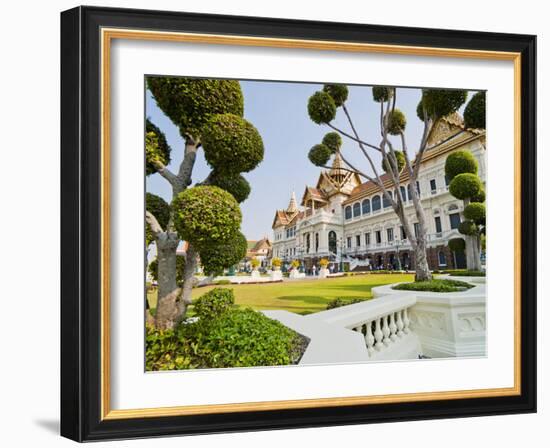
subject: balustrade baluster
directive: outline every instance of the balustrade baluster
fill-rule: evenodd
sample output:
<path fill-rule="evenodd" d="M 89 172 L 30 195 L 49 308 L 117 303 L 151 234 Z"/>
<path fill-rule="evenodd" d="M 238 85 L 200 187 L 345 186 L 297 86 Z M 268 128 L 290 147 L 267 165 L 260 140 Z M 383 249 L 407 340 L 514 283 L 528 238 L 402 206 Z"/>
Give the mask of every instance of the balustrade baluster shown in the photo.
<path fill-rule="evenodd" d="M 408 334 L 410 331 L 409 327 L 410 325 L 410 320 L 408 316 L 408 310 L 406 309 L 403 310 L 403 314 L 404 330 L 403 328 L 404 333 Z"/>
<path fill-rule="evenodd" d="M 389 325 L 390 333 L 390 338 L 393 342 L 394 341 L 397 339 L 396 333 L 397 329 L 397 326 L 395 322 L 395 313 L 392 312 L 390 315 L 390 321 Z"/>
<path fill-rule="evenodd" d="M 375 340 L 374 336 L 372 332 L 372 322 L 367 322 L 366 327 L 365 341 L 369 355 L 372 355 L 374 351 L 374 346 Z"/>
<path fill-rule="evenodd" d="M 388 323 L 388 316 L 384 316 L 383 318 L 382 316 L 383 327 L 382 325 L 382 330 L 384 337 L 383 341 L 384 345 L 389 346 L 390 342 L 389 335 L 390 337 L 390 329 Z"/>
<path fill-rule="evenodd" d="M 375 330 L 374 335 L 376 340 L 375 349 L 379 351 L 383 348 L 383 340 L 384 336 L 382 331 L 381 328 L 381 318 L 377 318 L 375 322 Z"/>
<path fill-rule="evenodd" d="M 396 314 L 397 318 L 397 327 L 398 331 L 397 332 L 397 336 L 401 338 L 404 334 L 403 332 L 404 324 L 402 319 L 401 310 L 399 312 L 398 310 Z"/>

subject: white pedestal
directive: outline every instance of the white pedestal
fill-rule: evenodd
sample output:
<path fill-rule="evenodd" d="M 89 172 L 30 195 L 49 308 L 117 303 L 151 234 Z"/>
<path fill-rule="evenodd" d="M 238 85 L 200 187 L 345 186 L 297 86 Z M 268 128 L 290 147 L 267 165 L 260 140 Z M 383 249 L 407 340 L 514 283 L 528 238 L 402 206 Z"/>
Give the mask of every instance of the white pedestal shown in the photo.
<path fill-rule="evenodd" d="M 319 272 L 319 278 L 327 278 L 329 273 L 329 272 L 328 268 L 321 268 Z"/>
<path fill-rule="evenodd" d="M 283 277 L 282 272 L 281 270 L 273 270 L 271 273 L 271 280 L 273 281 L 282 280 Z"/>
<path fill-rule="evenodd" d="M 251 272 L 251 277 L 254 278 L 260 278 L 260 272 L 256 269 Z"/>

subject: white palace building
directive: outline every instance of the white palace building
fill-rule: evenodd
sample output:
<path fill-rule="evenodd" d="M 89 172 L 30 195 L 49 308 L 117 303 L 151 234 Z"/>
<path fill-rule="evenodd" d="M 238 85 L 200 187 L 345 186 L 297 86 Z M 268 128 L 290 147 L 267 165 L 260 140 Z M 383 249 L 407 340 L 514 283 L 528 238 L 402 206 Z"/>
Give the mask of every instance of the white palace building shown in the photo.
<path fill-rule="evenodd" d="M 414 255 L 401 227 L 399 220 L 388 202 L 383 199 L 380 189 L 373 182 L 363 182 L 359 175 L 342 169 L 342 161 L 338 153 L 334 157 L 332 168 L 321 172 L 315 187 L 306 186 L 299 208 L 294 192 L 287 209 L 276 211 L 273 223 L 273 239 L 272 256 L 281 258 L 286 264 L 295 259 L 301 260 L 307 271 L 318 264 L 321 258 L 329 258 L 333 270 L 339 270 L 343 266 L 352 271 L 379 269 L 415 269 Z M 429 137 L 428 146 L 434 148 L 424 153 L 417 186 L 426 215 L 428 238 L 428 261 L 431 269 L 465 268 L 464 254 L 451 253 L 447 244 L 451 238 L 460 237 L 458 226 L 462 219 L 463 203 L 449 193 L 444 171 L 445 160 L 449 153 L 458 150 L 469 150 L 479 162 L 479 175 L 484 183 L 486 176 L 485 130 L 464 130 L 462 116 L 456 113 L 438 120 Z M 401 190 L 408 203 L 406 210 L 414 224 L 414 206 L 406 193 L 411 187 L 408 183 L 408 176 L 405 169 L 401 176 Z M 392 182 L 383 175 L 382 180 L 390 187 Z"/>

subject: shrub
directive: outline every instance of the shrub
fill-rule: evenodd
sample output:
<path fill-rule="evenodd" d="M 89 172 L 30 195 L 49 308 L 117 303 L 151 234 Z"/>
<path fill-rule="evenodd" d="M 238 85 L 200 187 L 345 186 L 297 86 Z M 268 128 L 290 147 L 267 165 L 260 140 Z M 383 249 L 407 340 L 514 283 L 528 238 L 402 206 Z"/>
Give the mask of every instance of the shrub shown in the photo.
<path fill-rule="evenodd" d="M 479 225 L 484 223 L 486 218 L 486 211 L 485 204 L 476 202 L 469 203 L 464 209 L 464 217 L 469 220 L 470 220 Z"/>
<path fill-rule="evenodd" d="M 378 102 L 385 102 L 389 100 L 393 95 L 393 89 L 388 87 L 378 86 L 376 86 L 372 88 L 373 101 Z"/>
<path fill-rule="evenodd" d="M 323 258 L 319 261 L 319 265 L 323 268 L 326 268 L 329 264 L 329 260 L 325 258 Z"/>
<path fill-rule="evenodd" d="M 216 170 L 225 172 L 238 173 L 251 171 L 262 161 L 264 153 L 263 141 L 257 129 L 249 122 L 238 115 L 230 114 L 219 114 L 212 117 L 203 127 L 201 140 L 206 161 Z"/>
<path fill-rule="evenodd" d="M 211 186 L 197 186 L 185 190 L 177 195 L 173 202 L 174 222 L 176 229 L 183 240 L 199 244 L 211 244 L 212 242 L 227 241 L 237 233 L 242 219 L 241 211 L 238 204 L 232 195 L 219 187 Z"/>
<path fill-rule="evenodd" d="M 453 276 L 462 276 L 467 277 L 474 276 L 485 277 L 486 273 L 484 271 L 468 270 L 461 270 L 459 271 L 449 271 L 449 273 Z"/>
<path fill-rule="evenodd" d="M 274 267 L 280 267 L 282 264 L 282 260 L 279 258 L 277 257 L 273 257 L 271 261 L 271 265 Z"/>
<path fill-rule="evenodd" d="M 323 144 L 317 144 L 311 148 L 308 154 L 308 158 L 314 165 L 319 166 L 326 166 L 332 154 L 331 149 L 327 146 Z"/>
<path fill-rule="evenodd" d="M 407 283 L 403 283 L 393 286 L 393 290 L 421 291 L 430 292 L 453 292 L 464 291 L 475 286 L 462 281 L 443 279 L 434 279 L 430 281 L 426 281 Z"/>
<path fill-rule="evenodd" d="M 216 285 L 230 285 L 231 283 L 231 281 L 226 279 L 221 279 L 223 280 L 219 280 L 213 283 Z"/>
<path fill-rule="evenodd" d="M 465 248 L 465 240 L 462 238 L 453 238 L 449 240 L 448 245 L 448 246 L 451 251 L 460 253 L 464 252 Z"/>
<path fill-rule="evenodd" d="M 318 91 L 311 96 L 308 101 L 308 113 L 312 121 L 317 124 L 328 123 L 335 118 L 337 106 L 333 98 L 326 92 L 322 91 Z"/>
<path fill-rule="evenodd" d="M 357 303 L 369 300 L 368 298 L 349 298 L 345 297 L 347 298 L 336 298 L 332 300 L 327 303 L 326 308 L 328 310 Z"/>
<path fill-rule="evenodd" d="M 329 132 L 323 137 L 322 144 L 328 147 L 331 151 L 333 153 L 337 152 L 340 148 L 342 144 L 342 139 L 339 133 L 335 132 Z"/>
<path fill-rule="evenodd" d="M 244 101 L 239 82 L 234 80 L 223 80 L 188 78 L 170 77 L 147 77 L 147 86 L 153 95 L 158 106 L 180 130 L 180 134 L 184 137 L 188 135 L 198 138 L 203 126 L 213 115 L 230 113 L 242 117 L 244 109 Z"/>
<path fill-rule="evenodd" d="M 193 350 L 189 341 L 183 340 L 179 340 L 174 330 L 161 330 L 148 326 L 146 329 L 146 352 L 145 354 L 147 371 L 167 370 L 178 370 L 195 368 L 200 365 L 193 360 Z"/>
<path fill-rule="evenodd" d="M 291 266 L 295 269 L 299 268 L 300 264 L 300 261 L 296 259 L 291 262 Z"/>
<path fill-rule="evenodd" d="M 466 128 L 472 128 L 485 129 L 486 125 L 486 93 L 483 91 L 475 93 L 465 108 L 464 113 L 464 123 Z"/>
<path fill-rule="evenodd" d="M 258 258 L 253 258 L 251 261 L 251 266 L 255 269 L 256 269 L 261 265 L 260 260 L 256 259 Z"/>
<path fill-rule="evenodd" d="M 406 124 L 406 118 L 403 112 L 398 109 L 394 109 L 390 114 L 388 118 L 388 133 L 392 135 L 398 135 L 405 130 Z"/>
<path fill-rule="evenodd" d="M 449 180 L 453 180 L 457 175 L 465 173 L 477 174 L 478 170 L 478 163 L 472 153 L 468 151 L 457 151 L 450 154 L 447 158 L 445 162 L 445 173 Z"/>
<path fill-rule="evenodd" d="M 461 174 L 458 174 L 451 182 L 449 186 L 449 190 L 451 194 L 455 197 L 459 199 L 464 199 L 471 198 L 480 194 L 483 189 L 483 185 L 480 179 L 477 175 L 470 173 L 465 173 Z"/>
<path fill-rule="evenodd" d="M 192 303 L 195 315 L 202 319 L 213 319 L 220 316 L 234 306 L 234 293 L 232 289 L 224 288 L 215 288 L 201 296 Z"/>
<path fill-rule="evenodd" d="M 340 84 L 327 84 L 323 86 L 323 91 L 327 93 L 331 96 L 335 103 L 336 107 L 342 106 L 348 97 L 348 89 L 346 85 Z"/>
<path fill-rule="evenodd" d="M 232 194 L 235 199 L 238 203 L 244 202 L 249 196 L 251 189 L 250 185 L 246 179 L 241 175 L 237 173 L 224 173 L 214 170 L 209 176 L 209 183 L 212 185 L 217 186 Z"/>
<path fill-rule="evenodd" d="M 405 159 L 404 153 L 401 151 L 394 151 L 395 156 L 397 163 L 398 172 L 401 172 L 404 167 L 406 162 Z M 385 172 L 389 171 L 388 167 L 388 163 L 392 166 L 393 166 L 392 162 L 389 160 L 391 156 L 391 153 L 388 153 L 388 159 L 387 161 L 383 159 L 382 162 L 382 168 Z"/>

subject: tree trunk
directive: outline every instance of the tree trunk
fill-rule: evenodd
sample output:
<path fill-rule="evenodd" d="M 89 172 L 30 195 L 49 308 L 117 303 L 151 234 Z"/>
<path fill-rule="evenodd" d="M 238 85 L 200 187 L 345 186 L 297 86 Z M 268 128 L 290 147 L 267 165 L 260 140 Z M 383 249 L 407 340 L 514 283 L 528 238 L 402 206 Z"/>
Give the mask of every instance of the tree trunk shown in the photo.
<path fill-rule="evenodd" d="M 198 255 L 192 244 L 189 244 L 188 248 L 184 274 L 183 285 L 178 303 L 178 309 L 177 322 L 181 321 L 185 316 L 188 307 L 192 302 L 191 296 L 193 287 L 196 284 L 197 280 L 194 275 L 198 264 Z"/>
<path fill-rule="evenodd" d="M 179 241 L 177 234 L 170 232 L 161 232 L 156 239 L 157 248 L 158 268 L 158 295 L 155 322 L 157 328 L 162 329 L 172 328 L 176 320 L 178 312 L 176 303 L 179 291 L 176 281 L 176 251 Z"/>
<path fill-rule="evenodd" d="M 415 250 L 416 264 L 415 281 L 428 281 L 432 280 L 432 275 L 430 271 L 427 257 L 426 242 L 426 237 L 425 232 L 423 230 L 419 230 L 419 234 L 417 238 L 417 244 Z"/>

